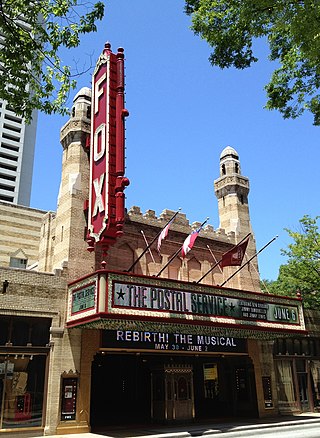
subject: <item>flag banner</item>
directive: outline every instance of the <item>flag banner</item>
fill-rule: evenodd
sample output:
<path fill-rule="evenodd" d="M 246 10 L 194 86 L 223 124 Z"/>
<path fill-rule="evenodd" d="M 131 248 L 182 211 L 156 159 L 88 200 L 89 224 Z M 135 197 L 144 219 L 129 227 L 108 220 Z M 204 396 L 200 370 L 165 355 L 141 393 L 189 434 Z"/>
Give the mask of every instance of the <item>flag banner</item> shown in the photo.
<path fill-rule="evenodd" d="M 249 240 L 250 236 L 248 236 L 244 241 L 224 254 L 223 255 L 221 260 L 220 265 L 222 268 L 228 266 L 240 266 L 242 263 L 246 250 Z"/>
<path fill-rule="evenodd" d="M 171 224 L 181 209 L 179 207 L 179 209 L 168 222 L 165 226 L 163 230 L 153 238 L 149 245 L 147 243 L 147 247 L 133 263 L 127 271 L 127 272 L 131 271 L 136 264 L 149 249 L 156 240 L 158 241 L 158 251 L 160 250 L 161 242 L 167 235 Z M 163 237 L 160 239 L 161 235 Z"/>
<path fill-rule="evenodd" d="M 157 247 L 158 253 L 160 253 L 161 245 L 163 240 L 167 237 L 169 230 L 170 227 L 174 219 L 173 217 L 169 222 L 163 229 L 160 234 L 158 238 Z"/>
<path fill-rule="evenodd" d="M 196 238 L 197 238 L 202 227 L 199 228 L 191 233 L 185 240 L 182 246 L 181 253 L 182 258 L 186 258 L 185 257 L 191 250 L 195 242 Z"/>

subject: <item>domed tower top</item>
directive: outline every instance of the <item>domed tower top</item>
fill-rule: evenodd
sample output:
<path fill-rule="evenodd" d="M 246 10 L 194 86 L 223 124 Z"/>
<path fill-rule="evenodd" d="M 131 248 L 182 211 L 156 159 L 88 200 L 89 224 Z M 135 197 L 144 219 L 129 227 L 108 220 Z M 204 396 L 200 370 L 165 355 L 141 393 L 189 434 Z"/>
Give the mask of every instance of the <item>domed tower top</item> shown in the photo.
<path fill-rule="evenodd" d="M 236 150 L 230 146 L 228 144 L 223 150 L 220 155 L 220 159 L 224 158 L 229 156 L 234 158 L 239 159 L 239 156 Z"/>
<path fill-rule="evenodd" d="M 241 170 L 240 165 L 239 156 L 235 149 L 230 146 L 227 146 L 222 152 L 220 155 L 220 175 L 221 177 L 225 175 L 240 174 L 241 176 Z"/>
<path fill-rule="evenodd" d="M 64 149 L 69 147 L 70 143 L 74 141 L 79 141 L 84 142 L 86 135 L 90 135 L 91 129 L 91 89 L 87 87 L 82 87 L 79 91 L 75 96 L 73 100 L 73 104 L 69 120 L 66 123 L 61 129 L 60 136 L 60 141 Z"/>
<path fill-rule="evenodd" d="M 76 95 L 73 100 L 73 105 L 71 114 L 72 118 L 79 117 L 84 117 L 88 119 L 92 118 L 91 117 L 91 89 L 87 87 L 82 87 Z"/>
<path fill-rule="evenodd" d="M 74 104 L 78 99 L 82 98 L 86 100 L 91 101 L 91 97 L 92 91 L 91 93 L 91 88 L 87 87 L 82 87 L 77 93 L 73 99 Z"/>

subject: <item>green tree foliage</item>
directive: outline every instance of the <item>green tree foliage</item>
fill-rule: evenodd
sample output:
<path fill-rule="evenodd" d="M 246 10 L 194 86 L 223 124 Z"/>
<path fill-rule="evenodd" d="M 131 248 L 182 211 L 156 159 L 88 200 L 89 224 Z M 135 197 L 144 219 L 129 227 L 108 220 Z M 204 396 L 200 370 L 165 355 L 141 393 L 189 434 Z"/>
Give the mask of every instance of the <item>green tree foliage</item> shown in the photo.
<path fill-rule="evenodd" d="M 30 120 L 34 108 L 49 114 L 54 112 L 65 114 L 67 110 L 65 104 L 71 89 L 75 88 L 75 78 L 79 73 L 73 75 L 70 66 L 62 64 L 58 51 L 63 48 L 72 49 L 80 44 L 80 35 L 96 31 L 96 21 L 102 19 L 104 12 L 104 6 L 102 2 L 83 4 L 78 0 L 39 0 L 35 1 L 17 0 L 1 0 L 0 5 L 0 41 L 1 45 L 0 56 L 0 98 L 4 99 L 16 113 Z"/>
<path fill-rule="evenodd" d="M 278 279 L 273 282 L 267 282 L 266 288 L 262 283 L 263 291 L 277 294 L 291 296 L 296 296 L 297 292 L 300 292 L 303 299 L 304 306 L 308 308 L 320 308 L 320 233 L 318 224 L 320 216 L 318 216 L 314 219 L 306 215 L 300 221 L 300 231 L 286 230 L 293 241 L 286 250 L 282 250 L 283 255 L 287 256 L 288 260 L 286 264 L 280 267 Z"/>
<path fill-rule="evenodd" d="M 212 64 L 222 68 L 235 67 L 242 70 L 258 60 L 253 54 L 253 43 L 254 39 L 265 37 L 268 42 L 270 50 L 269 59 L 276 62 L 279 67 L 275 69 L 270 81 L 265 87 L 268 97 L 266 108 L 279 110 L 284 118 L 295 118 L 299 116 L 306 110 L 310 111 L 313 115 L 315 125 L 320 125 L 320 96 L 319 92 L 320 80 L 320 2 L 316 0 L 215 0 L 186 0 L 185 12 L 192 16 L 192 29 L 213 47 L 213 51 L 209 59 Z"/>

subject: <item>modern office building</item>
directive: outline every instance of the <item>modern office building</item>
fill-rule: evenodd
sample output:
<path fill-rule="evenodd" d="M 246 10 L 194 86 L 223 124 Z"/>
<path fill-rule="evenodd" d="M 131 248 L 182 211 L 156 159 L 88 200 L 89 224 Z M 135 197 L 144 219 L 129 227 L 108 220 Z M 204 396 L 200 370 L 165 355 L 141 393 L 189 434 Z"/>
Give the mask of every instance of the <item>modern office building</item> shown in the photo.
<path fill-rule="evenodd" d="M 32 181 L 37 122 L 37 113 L 35 110 L 31 124 L 26 124 L 23 118 L 15 114 L 6 101 L 0 100 L 0 200 L 19 205 L 30 206 L 30 201 Z"/>
<path fill-rule="evenodd" d="M 33 171 L 34 155 L 36 137 L 37 119 L 38 114 L 35 109 L 32 114 L 32 120 L 30 124 L 26 124 L 25 119 L 17 115 L 5 100 L 0 99 L 0 201 L 26 206 L 30 206 L 30 201 Z M 30 31 L 30 26 L 21 16 L 15 21 L 16 25 L 28 32 Z M 5 43 L 5 35 L 0 34 L 0 49 Z"/>

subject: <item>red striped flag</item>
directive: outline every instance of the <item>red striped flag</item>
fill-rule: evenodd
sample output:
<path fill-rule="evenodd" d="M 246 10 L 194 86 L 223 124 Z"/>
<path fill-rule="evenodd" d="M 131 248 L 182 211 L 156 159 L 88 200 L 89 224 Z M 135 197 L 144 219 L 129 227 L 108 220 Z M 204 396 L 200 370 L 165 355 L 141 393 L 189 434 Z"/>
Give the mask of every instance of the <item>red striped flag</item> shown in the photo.
<path fill-rule="evenodd" d="M 242 263 L 246 250 L 249 240 L 250 236 L 248 236 L 244 241 L 233 248 L 224 254 L 223 255 L 221 260 L 220 265 L 222 268 L 228 266 L 240 266 Z"/>
<path fill-rule="evenodd" d="M 160 250 L 162 242 L 167 236 L 169 231 L 169 229 L 174 219 L 174 216 L 169 222 L 163 229 L 160 234 L 158 238 L 157 247 L 158 253 L 160 253 Z"/>
<path fill-rule="evenodd" d="M 185 240 L 182 246 L 181 253 L 182 258 L 184 258 L 191 250 L 195 242 L 196 238 L 197 238 L 202 227 L 199 228 L 191 233 Z"/>

